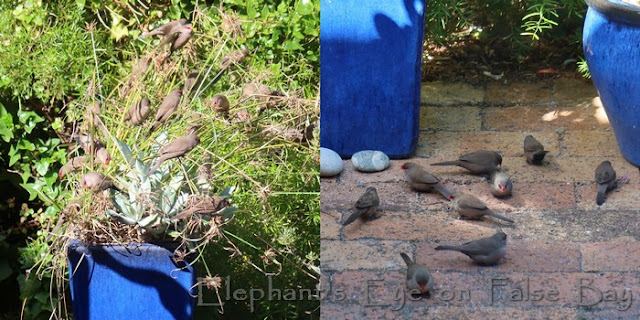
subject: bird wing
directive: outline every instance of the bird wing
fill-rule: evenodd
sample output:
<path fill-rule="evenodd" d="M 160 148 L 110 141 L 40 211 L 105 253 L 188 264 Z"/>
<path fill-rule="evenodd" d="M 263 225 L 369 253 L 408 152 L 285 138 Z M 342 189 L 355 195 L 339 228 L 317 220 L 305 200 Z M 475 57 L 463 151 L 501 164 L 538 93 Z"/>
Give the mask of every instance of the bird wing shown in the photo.
<path fill-rule="evenodd" d="M 527 152 L 535 152 L 544 150 L 544 148 L 540 142 L 531 136 L 528 136 L 525 138 L 524 149 Z"/>
<path fill-rule="evenodd" d="M 366 192 L 358 199 L 355 205 L 355 207 L 360 209 L 367 208 L 368 208 L 374 205 L 376 201 L 376 197 L 377 198 L 375 194 L 371 192 Z"/>
<path fill-rule="evenodd" d="M 610 164 L 600 164 L 596 170 L 596 174 L 595 176 L 596 182 L 600 184 L 604 184 L 608 183 L 616 178 L 616 173 L 613 169 Z"/>
<path fill-rule="evenodd" d="M 487 207 L 485 203 L 479 199 L 475 197 L 468 195 L 467 195 L 464 200 L 464 201 L 459 202 L 459 205 L 461 209 L 474 209 L 483 210 L 487 209 Z"/>
<path fill-rule="evenodd" d="M 494 250 L 496 246 L 494 242 L 491 238 L 484 238 L 476 240 L 465 243 L 460 246 L 461 252 L 470 255 L 485 255 Z"/>
<path fill-rule="evenodd" d="M 435 184 L 439 182 L 440 181 L 437 177 L 420 167 L 415 167 L 415 174 L 413 175 L 416 179 L 415 183 L 416 182 L 430 184 Z"/>
<path fill-rule="evenodd" d="M 483 165 L 488 165 L 492 164 L 493 156 L 493 152 L 491 151 L 483 150 L 479 150 L 477 151 L 461 155 L 459 158 L 460 161 L 468 162 Z"/>

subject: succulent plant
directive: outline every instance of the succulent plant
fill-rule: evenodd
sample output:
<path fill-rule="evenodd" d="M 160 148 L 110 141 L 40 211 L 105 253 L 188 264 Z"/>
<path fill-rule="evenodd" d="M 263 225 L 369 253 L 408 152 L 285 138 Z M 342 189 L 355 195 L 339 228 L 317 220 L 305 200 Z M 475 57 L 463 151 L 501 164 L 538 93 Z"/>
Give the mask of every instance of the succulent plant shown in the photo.
<path fill-rule="evenodd" d="M 119 184 L 123 186 L 123 193 L 116 193 L 113 198 L 115 210 L 107 208 L 107 213 L 119 222 L 129 225 L 136 225 L 154 235 L 160 235 L 168 232 L 170 227 L 176 225 L 176 217 L 183 212 L 190 199 L 195 197 L 207 199 L 214 199 L 209 195 L 211 186 L 203 181 L 202 170 L 198 170 L 190 180 L 196 179 L 196 174 L 200 186 L 199 190 L 192 190 L 188 185 L 184 175 L 190 171 L 186 168 L 172 174 L 168 166 L 163 166 L 149 175 L 149 166 L 134 156 L 131 148 L 125 143 L 114 138 L 120 151 L 127 162 L 122 165 L 121 172 L 127 172 L 124 176 L 117 178 Z M 220 211 L 208 212 L 210 214 L 222 215 L 226 221 L 230 219 L 235 211 L 225 199 L 226 206 L 215 206 Z M 221 195 L 215 198 L 226 199 L 232 193 L 234 188 L 232 187 L 224 190 Z M 166 144 L 167 136 L 165 132 L 157 138 L 158 145 Z M 174 237 L 178 234 L 171 232 Z M 218 199 L 218 204 L 223 203 Z"/>

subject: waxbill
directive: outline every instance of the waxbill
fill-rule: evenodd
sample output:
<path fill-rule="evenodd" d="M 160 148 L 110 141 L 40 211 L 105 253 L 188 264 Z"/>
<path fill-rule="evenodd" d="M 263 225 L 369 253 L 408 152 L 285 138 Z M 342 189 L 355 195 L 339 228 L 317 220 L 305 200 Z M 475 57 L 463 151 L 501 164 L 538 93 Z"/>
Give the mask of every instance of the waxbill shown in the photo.
<path fill-rule="evenodd" d="M 489 209 L 485 203 L 473 195 L 461 192 L 456 192 L 450 197 L 454 204 L 455 209 L 461 216 L 466 218 L 476 220 L 481 218 L 486 215 L 491 216 L 514 224 L 513 220 L 506 217 L 498 214 Z"/>
<path fill-rule="evenodd" d="M 165 161 L 173 158 L 180 157 L 187 153 L 193 149 L 199 144 L 200 140 L 195 131 L 195 129 L 191 129 L 187 135 L 178 138 L 168 144 L 160 149 L 160 155 L 154 166 L 150 170 L 148 174 L 149 175 L 152 173 Z"/>
<path fill-rule="evenodd" d="M 182 93 L 182 89 L 175 89 L 168 94 L 163 101 L 160 106 L 156 114 L 155 121 L 152 126 L 150 130 L 149 135 L 154 131 L 172 115 L 177 109 L 179 105 Z"/>
<path fill-rule="evenodd" d="M 477 151 L 461 155 L 458 160 L 430 164 L 433 166 L 441 166 L 452 165 L 459 166 L 468 170 L 474 174 L 487 174 L 499 168 L 502 163 L 502 156 L 496 152 L 485 150 L 479 150 Z"/>
<path fill-rule="evenodd" d="M 432 174 L 419 165 L 412 162 L 405 162 L 401 168 L 405 171 L 405 175 L 412 189 L 419 191 L 430 192 L 434 190 L 441 194 L 444 197 L 449 200 L 451 196 L 454 192 L 443 185 L 438 177 Z"/>
<path fill-rule="evenodd" d="M 608 190 L 615 188 L 616 184 L 616 173 L 612 167 L 610 161 L 604 161 L 595 169 L 595 178 L 597 185 L 597 195 L 596 202 L 598 206 L 602 205 L 605 199 L 605 195 Z"/>
<path fill-rule="evenodd" d="M 496 170 L 491 173 L 490 178 L 490 186 L 491 192 L 494 196 L 499 197 L 505 197 L 511 195 L 513 186 L 510 176 L 506 173 L 500 170 Z"/>
<path fill-rule="evenodd" d="M 124 121 L 129 121 L 133 125 L 138 125 L 144 121 L 148 116 L 150 112 L 150 102 L 148 98 L 144 97 L 132 105 L 128 110 L 124 117 Z"/>
<path fill-rule="evenodd" d="M 188 74 L 186 79 L 185 80 L 182 91 L 185 94 L 190 94 L 192 89 L 196 89 L 197 90 L 200 86 L 202 82 L 203 78 L 197 71 L 195 71 Z"/>
<path fill-rule="evenodd" d="M 541 165 L 544 158 L 548 151 L 545 151 L 543 145 L 531 135 L 528 135 L 524 141 L 524 149 L 526 160 L 528 164 L 537 165 Z"/>
<path fill-rule="evenodd" d="M 184 209 L 179 213 L 172 217 L 171 216 L 171 220 L 179 220 L 189 218 L 195 214 L 200 216 L 207 215 L 212 215 L 227 207 L 231 204 L 228 199 L 221 197 L 217 196 L 213 196 L 203 200 L 191 205 L 186 205 Z"/>
<path fill-rule="evenodd" d="M 187 26 L 191 26 L 186 19 L 181 19 L 177 20 L 171 21 L 149 32 L 144 32 L 141 36 L 142 39 L 149 37 L 149 36 L 160 35 L 164 36 L 164 38 L 160 45 L 173 42 L 178 36 L 181 31 Z"/>
<path fill-rule="evenodd" d="M 96 156 L 99 162 L 103 163 L 103 164 L 107 165 L 109 164 L 111 159 L 109 153 L 106 148 L 107 147 L 101 146 L 96 150 Z"/>
<path fill-rule="evenodd" d="M 87 161 L 87 156 L 76 156 L 76 157 L 69 159 L 59 170 L 58 175 L 59 179 L 61 179 L 67 174 L 71 172 L 80 170 Z"/>
<path fill-rule="evenodd" d="M 220 113 L 226 116 L 229 112 L 230 104 L 228 100 L 225 96 L 221 94 L 217 94 L 210 100 L 210 104 L 214 111 L 218 113 Z"/>
<path fill-rule="evenodd" d="M 504 232 L 500 231 L 489 237 L 483 238 L 465 243 L 459 246 L 439 246 L 434 249 L 437 250 L 447 250 L 458 251 L 468 256 L 476 263 L 482 265 L 493 265 L 506 255 L 507 236 Z"/>
<path fill-rule="evenodd" d="M 92 191 L 102 191 L 111 188 L 120 191 L 113 183 L 113 181 L 99 172 L 92 171 L 87 173 L 81 178 L 80 183 L 83 189 L 89 189 Z"/>
<path fill-rule="evenodd" d="M 172 42 L 171 46 L 170 47 L 170 54 L 182 48 L 191 38 L 193 34 L 193 29 L 191 24 L 186 24 L 181 27 L 177 36 Z"/>
<path fill-rule="evenodd" d="M 400 254 L 407 266 L 406 287 L 412 292 L 417 293 L 418 290 L 422 294 L 428 293 L 433 290 L 434 280 L 431 274 L 427 268 L 421 265 L 416 263 L 409 258 L 403 251 Z"/>
<path fill-rule="evenodd" d="M 352 213 L 344 220 L 343 225 L 345 226 L 353 222 L 359 217 L 361 217 L 366 220 L 373 220 L 378 218 L 381 214 L 377 211 L 379 204 L 379 199 L 376 188 L 372 187 L 368 187 L 363 195 L 360 196 L 355 205 Z"/>
<path fill-rule="evenodd" d="M 228 67 L 232 65 L 241 63 L 244 59 L 250 55 L 248 50 L 246 49 L 240 49 L 231 52 L 224 57 L 222 58 L 221 63 L 220 65 L 222 70 L 224 70 L 228 68 Z"/>
<path fill-rule="evenodd" d="M 98 150 L 104 146 L 102 142 L 90 135 L 83 132 L 72 136 L 72 138 L 85 152 L 89 154 L 93 154 L 93 150 Z"/>

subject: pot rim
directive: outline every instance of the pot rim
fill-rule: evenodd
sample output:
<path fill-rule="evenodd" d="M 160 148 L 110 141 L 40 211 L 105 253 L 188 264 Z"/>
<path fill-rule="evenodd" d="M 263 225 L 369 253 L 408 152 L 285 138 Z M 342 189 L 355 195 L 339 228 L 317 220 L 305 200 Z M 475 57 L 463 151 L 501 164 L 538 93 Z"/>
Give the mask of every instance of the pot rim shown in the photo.
<path fill-rule="evenodd" d="M 640 5 L 635 5 L 617 0 L 586 0 L 587 5 L 591 8 L 596 10 L 605 15 L 613 20 L 620 22 L 632 24 L 640 26 Z"/>

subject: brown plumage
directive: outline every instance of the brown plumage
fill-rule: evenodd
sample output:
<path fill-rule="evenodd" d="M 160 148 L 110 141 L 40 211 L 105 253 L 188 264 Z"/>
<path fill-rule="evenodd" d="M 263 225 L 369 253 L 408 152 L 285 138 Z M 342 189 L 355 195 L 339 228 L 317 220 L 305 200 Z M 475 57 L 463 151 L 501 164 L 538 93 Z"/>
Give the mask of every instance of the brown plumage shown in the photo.
<path fill-rule="evenodd" d="M 150 102 L 148 98 L 144 97 L 132 105 L 128 110 L 124 117 L 124 121 L 129 121 L 133 125 L 138 125 L 146 119 L 150 113 Z"/>
<path fill-rule="evenodd" d="M 596 202 L 599 206 L 603 204 L 605 199 L 605 195 L 608 190 L 615 188 L 616 184 L 616 173 L 611 164 L 610 161 L 604 161 L 595 169 L 595 178 L 597 185 L 597 195 Z"/>
<path fill-rule="evenodd" d="M 410 292 L 411 293 L 415 293 L 419 292 L 421 294 L 427 293 L 433 290 L 434 283 L 434 279 L 429 271 L 426 267 L 416 263 L 410 259 L 408 255 L 402 252 L 400 254 L 407 266 L 406 285 Z"/>
<path fill-rule="evenodd" d="M 504 232 L 500 231 L 489 237 L 483 238 L 473 241 L 467 242 L 459 246 L 439 246 L 434 249 L 437 250 L 447 250 L 458 251 L 468 256 L 476 263 L 482 265 L 493 265 L 495 264 L 506 255 L 507 236 Z"/>
<path fill-rule="evenodd" d="M 454 192 L 443 185 L 438 177 L 432 174 L 419 165 L 412 162 L 407 162 L 402 165 L 402 169 L 405 170 L 405 175 L 412 189 L 419 191 L 428 192 L 436 191 L 448 200 L 453 193 Z"/>
<path fill-rule="evenodd" d="M 87 173 L 81 178 L 80 183 L 81 187 L 85 189 L 89 189 L 92 191 L 102 191 L 110 188 L 120 191 L 113 183 L 111 179 L 98 172 L 93 171 Z"/>
<path fill-rule="evenodd" d="M 220 65 L 222 70 L 226 69 L 232 65 L 238 64 L 242 62 L 244 59 L 250 55 L 248 50 L 246 49 L 240 49 L 231 52 L 224 57 L 222 58 L 221 63 Z"/>
<path fill-rule="evenodd" d="M 461 155 L 458 160 L 430 164 L 433 166 L 437 166 L 452 165 L 459 166 L 468 170 L 474 174 L 487 174 L 499 168 L 502 163 L 502 156 L 496 152 L 485 150 L 479 150 L 477 151 Z"/>
<path fill-rule="evenodd" d="M 154 122 L 150 130 L 149 135 L 154 131 L 168 119 L 177 109 L 180 103 L 182 93 L 182 89 L 175 89 L 168 94 L 163 101 L 160 106 L 156 114 Z"/>
<path fill-rule="evenodd" d="M 543 145 L 531 135 L 528 135 L 524 141 L 524 150 L 526 158 L 527 163 L 534 165 L 541 165 L 544 158 L 548 151 L 545 151 Z"/>
<path fill-rule="evenodd" d="M 221 94 L 217 94 L 210 100 L 210 104 L 214 111 L 218 113 L 223 113 L 221 114 L 227 115 L 229 111 L 230 105 L 229 101 L 228 100 L 225 96 Z"/>
<path fill-rule="evenodd" d="M 461 192 L 456 192 L 451 196 L 456 210 L 460 215 L 469 219 L 479 219 L 486 215 L 490 216 L 512 223 L 515 221 L 504 216 L 498 214 L 489 209 L 485 203 L 473 195 Z"/>
<path fill-rule="evenodd" d="M 150 170 L 148 174 L 155 172 L 158 167 L 165 161 L 174 158 L 182 156 L 187 153 L 193 149 L 199 144 L 200 140 L 195 131 L 196 130 L 192 130 L 185 136 L 179 137 L 162 148 L 160 150 L 160 155 L 154 166 Z"/>
<path fill-rule="evenodd" d="M 343 225 L 347 225 L 351 223 L 360 217 L 366 220 L 372 220 L 378 218 L 381 214 L 377 211 L 379 204 L 379 199 L 376 188 L 370 186 L 365 192 L 357 201 L 355 205 L 351 214 L 344 220 Z"/>

